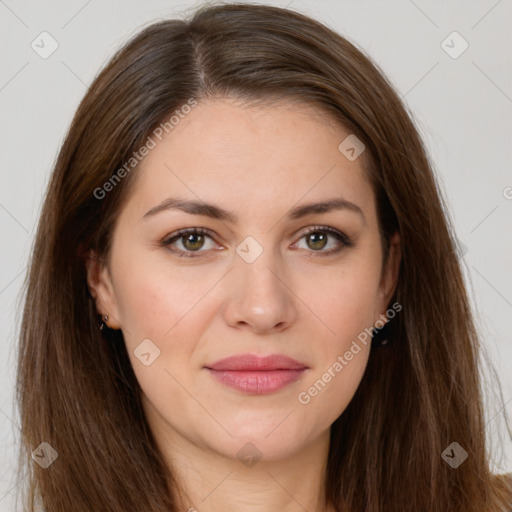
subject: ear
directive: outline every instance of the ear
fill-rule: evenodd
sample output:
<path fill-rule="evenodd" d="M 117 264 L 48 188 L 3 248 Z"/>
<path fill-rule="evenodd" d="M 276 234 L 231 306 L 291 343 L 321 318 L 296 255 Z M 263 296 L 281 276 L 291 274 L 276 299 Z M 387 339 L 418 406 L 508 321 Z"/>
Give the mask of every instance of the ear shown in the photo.
<path fill-rule="evenodd" d="M 109 328 L 116 329 L 120 328 L 118 309 L 113 286 L 110 274 L 108 267 L 102 259 L 98 257 L 96 253 L 92 250 L 87 253 L 85 260 L 88 287 L 91 294 L 95 301 L 97 311 L 101 316 L 108 315 L 108 321 L 106 322 Z"/>
<path fill-rule="evenodd" d="M 381 280 L 379 287 L 379 313 L 385 315 L 386 311 L 389 306 L 389 303 L 396 289 L 398 282 L 401 258 L 401 241 L 399 232 L 395 232 L 390 240 L 388 258 L 386 266 L 382 271 Z"/>

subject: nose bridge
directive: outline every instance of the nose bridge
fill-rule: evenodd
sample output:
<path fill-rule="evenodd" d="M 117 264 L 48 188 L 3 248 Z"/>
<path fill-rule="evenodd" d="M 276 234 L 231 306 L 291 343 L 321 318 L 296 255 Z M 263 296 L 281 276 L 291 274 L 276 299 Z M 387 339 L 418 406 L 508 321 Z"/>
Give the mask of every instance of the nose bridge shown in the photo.
<path fill-rule="evenodd" d="M 230 324 L 242 323 L 247 324 L 260 331 L 271 329 L 277 326 L 285 326 L 292 322 L 295 317 L 295 305 L 293 299 L 293 295 L 286 284 L 286 270 L 278 248 L 271 247 L 271 236 L 264 236 L 254 237 L 250 236 L 243 240 L 236 249 L 237 254 L 234 263 L 234 268 L 231 276 L 235 290 L 227 309 L 228 320 Z"/>
<path fill-rule="evenodd" d="M 270 294 L 275 296 L 285 294 L 286 290 L 282 281 L 284 277 L 285 268 L 282 261 L 279 249 L 272 246 L 271 236 L 259 235 L 257 241 L 255 237 L 249 236 L 240 243 L 236 250 L 238 256 L 235 265 L 235 271 L 236 277 L 243 286 L 243 289 L 248 291 L 252 295 Z M 246 288 L 252 287 L 252 291 Z"/>

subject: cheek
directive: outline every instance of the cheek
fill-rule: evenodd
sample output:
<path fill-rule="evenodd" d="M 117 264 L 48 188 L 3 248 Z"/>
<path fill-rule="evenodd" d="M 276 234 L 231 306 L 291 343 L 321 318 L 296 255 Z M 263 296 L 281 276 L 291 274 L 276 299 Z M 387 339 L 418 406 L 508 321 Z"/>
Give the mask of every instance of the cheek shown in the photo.
<path fill-rule="evenodd" d="M 130 261 L 126 260 L 118 266 L 121 277 L 116 285 L 116 292 L 122 324 L 128 334 L 125 338 L 132 343 L 141 338 L 153 338 L 162 342 L 173 337 L 191 317 L 197 317 L 197 309 L 207 315 L 208 302 L 207 297 L 209 291 L 219 278 L 211 275 L 206 276 L 197 272 L 183 270 L 164 263 L 155 265 L 155 261 L 143 256 L 139 258 L 134 257 Z"/>
<path fill-rule="evenodd" d="M 325 333 L 330 334 L 338 349 L 342 350 L 346 342 L 354 338 L 363 330 L 373 324 L 378 300 L 378 289 L 379 281 L 378 262 L 355 259 L 330 271 L 326 272 L 321 270 L 315 273 L 309 273 L 300 278 L 302 283 L 300 297 L 307 297 L 304 302 L 323 322 L 325 328 Z"/>
<path fill-rule="evenodd" d="M 149 265 L 145 268 L 139 261 L 136 268 L 126 262 L 123 271 L 124 278 L 118 287 L 120 315 L 122 319 L 124 339 L 134 373 L 146 396 L 158 403 L 165 395 L 165 400 L 156 408 L 164 410 L 171 404 L 180 402 L 179 398 L 182 394 L 179 383 L 188 382 L 190 369 L 195 365 L 197 344 L 205 325 L 211 321 L 210 313 L 213 311 L 208 300 L 208 290 L 214 285 L 207 280 L 181 276 L 178 271 L 169 276 L 169 270 Z M 149 353 L 150 364 L 145 366 L 142 354 Z M 181 398 L 186 401 L 187 396 Z"/>
<path fill-rule="evenodd" d="M 321 423 L 332 424 L 344 411 L 352 399 L 362 379 L 368 360 L 370 346 L 359 343 L 357 347 L 352 346 L 335 358 L 311 381 L 309 386 L 298 397 L 298 402 L 318 418 L 322 418 Z M 352 354 L 350 362 L 346 357 L 347 352 Z"/>
<path fill-rule="evenodd" d="M 327 423 L 334 421 L 345 409 L 353 397 L 362 379 L 368 360 L 371 344 L 371 327 L 375 319 L 376 303 L 379 280 L 378 264 L 360 259 L 337 269 L 332 273 L 319 273 L 304 280 L 303 294 L 309 289 L 308 307 L 315 312 L 322 321 L 324 334 L 317 346 L 316 365 L 301 389 L 302 394 L 297 397 L 299 404 Z"/>
<path fill-rule="evenodd" d="M 331 424 L 347 407 L 359 386 L 367 364 L 371 346 L 371 328 L 373 321 L 373 288 L 370 281 L 365 289 L 361 282 L 354 288 L 346 282 L 344 286 L 338 286 L 330 296 L 331 301 L 324 304 L 323 319 L 331 332 L 321 338 L 315 356 L 315 364 L 308 379 L 306 379 L 296 401 L 322 424 Z"/>

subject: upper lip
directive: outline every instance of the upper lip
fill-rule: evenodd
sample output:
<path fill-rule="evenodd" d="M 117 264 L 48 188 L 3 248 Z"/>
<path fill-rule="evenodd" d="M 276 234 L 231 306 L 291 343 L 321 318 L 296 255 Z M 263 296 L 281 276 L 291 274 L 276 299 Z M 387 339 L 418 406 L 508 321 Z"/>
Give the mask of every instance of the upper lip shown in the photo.
<path fill-rule="evenodd" d="M 307 366 L 294 359 L 284 355 L 276 354 L 262 357 L 250 354 L 239 354 L 218 361 L 210 365 L 207 365 L 206 368 L 222 371 L 231 370 L 244 371 L 297 370 L 307 369 Z"/>

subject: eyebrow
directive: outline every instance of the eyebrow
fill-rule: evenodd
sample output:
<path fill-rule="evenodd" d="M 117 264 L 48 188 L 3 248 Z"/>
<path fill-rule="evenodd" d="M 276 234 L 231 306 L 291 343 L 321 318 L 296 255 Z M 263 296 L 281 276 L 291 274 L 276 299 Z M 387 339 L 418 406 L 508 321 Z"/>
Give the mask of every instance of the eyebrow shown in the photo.
<path fill-rule="evenodd" d="M 180 199 L 178 198 L 168 198 L 163 201 L 149 210 L 141 219 L 147 219 L 163 211 L 174 209 L 178 209 L 190 214 L 206 216 L 211 218 L 230 222 L 234 224 L 238 222 L 237 216 L 233 213 L 213 204 L 206 203 L 202 201 Z M 318 202 L 305 204 L 292 209 L 286 214 L 289 219 L 294 220 L 312 214 L 318 214 L 336 210 L 346 210 L 356 213 L 361 216 L 362 220 L 366 223 L 366 219 L 362 210 L 359 206 L 342 198 L 334 198 Z"/>

